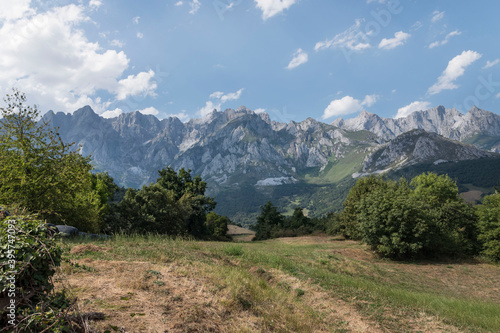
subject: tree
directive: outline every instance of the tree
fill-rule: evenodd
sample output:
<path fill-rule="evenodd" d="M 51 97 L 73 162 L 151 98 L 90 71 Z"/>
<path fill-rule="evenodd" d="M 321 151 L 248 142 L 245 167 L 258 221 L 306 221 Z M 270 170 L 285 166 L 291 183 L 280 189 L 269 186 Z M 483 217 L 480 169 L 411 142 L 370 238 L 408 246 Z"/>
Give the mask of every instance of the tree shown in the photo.
<path fill-rule="evenodd" d="M 357 207 L 363 197 L 379 188 L 384 184 L 384 180 L 382 178 L 371 175 L 370 176 L 359 179 L 349 192 L 343 204 L 344 208 L 339 217 L 339 227 L 335 229 L 339 231 L 343 236 L 349 239 L 360 240 L 362 239 L 362 234 L 359 227 L 358 214 Z"/>
<path fill-rule="evenodd" d="M 476 218 L 473 208 L 462 200 L 458 195 L 457 185 L 446 176 L 438 176 L 434 174 L 424 174 L 414 178 L 410 185 L 403 177 L 399 182 L 387 181 L 380 183 L 378 188 L 363 196 L 356 208 L 357 216 L 363 241 L 369 245 L 382 256 L 397 259 L 421 258 L 442 255 L 472 254 L 477 251 L 476 236 Z"/>
<path fill-rule="evenodd" d="M 228 231 L 228 226 L 231 222 L 229 218 L 228 217 L 219 215 L 214 212 L 209 212 L 207 215 L 206 220 L 206 224 L 210 234 L 211 235 L 219 237 L 227 236 L 226 235 Z"/>
<path fill-rule="evenodd" d="M 255 228 L 256 233 L 254 239 L 255 240 L 263 240 L 275 237 L 279 230 L 282 229 L 284 222 L 284 217 L 272 203 L 269 200 L 265 205 L 261 206 L 261 214 L 257 218 L 257 222 Z"/>
<path fill-rule="evenodd" d="M 186 222 L 186 226 L 189 234 L 200 236 L 207 233 L 205 223 L 207 213 L 215 209 L 216 203 L 214 199 L 205 195 L 206 186 L 206 182 L 202 181 L 200 176 L 191 177 L 191 170 L 186 170 L 182 167 L 177 174 L 170 166 L 159 171 L 160 176 L 157 180 L 157 184 L 167 190 L 172 192 L 175 200 L 179 201 L 182 197 L 184 201 L 189 202 L 190 209 L 190 213 L 187 217 Z"/>
<path fill-rule="evenodd" d="M 87 231 L 97 231 L 99 227 L 99 206 L 95 195 L 92 191 L 92 184 L 90 172 L 92 168 L 89 157 L 83 157 L 73 145 L 64 143 L 56 129 L 52 128 L 48 122 L 40 118 L 40 114 L 36 107 L 26 106 L 26 96 L 15 89 L 13 93 L 5 98 L 6 107 L 0 108 L 2 118 L 0 122 L 0 155 L 2 162 L 0 166 L 0 202 L 7 205 L 17 205 L 27 209 L 31 212 L 40 214 L 43 218 L 53 222 L 68 223 Z"/>
<path fill-rule="evenodd" d="M 484 197 L 483 204 L 477 207 L 479 219 L 478 228 L 479 226 L 479 234 L 478 238 L 481 243 L 482 241 L 482 253 L 486 256 L 495 261 L 500 262 L 500 193 L 498 193 Z"/>

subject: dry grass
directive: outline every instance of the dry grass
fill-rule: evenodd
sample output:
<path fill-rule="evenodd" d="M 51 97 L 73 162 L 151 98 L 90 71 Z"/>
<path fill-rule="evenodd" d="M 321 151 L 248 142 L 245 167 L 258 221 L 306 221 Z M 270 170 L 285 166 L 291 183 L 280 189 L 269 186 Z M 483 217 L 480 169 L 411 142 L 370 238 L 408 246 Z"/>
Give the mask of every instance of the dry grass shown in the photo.
<path fill-rule="evenodd" d="M 255 232 L 251 230 L 243 228 L 233 225 L 228 225 L 228 230 L 227 235 L 232 237 L 234 241 L 243 242 L 248 242 L 252 240 L 255 235 Z"/>
<path fill-rule="evenodd" d="M 352 241 L 340 241 L 324 236 L 288 238 L 259 242 L 233 244 L 229 243 L 171 240 L 160 238 L 123 238 L 96 243 L 68 244 L 67 248 L 71 255 L 71 261 L 87 269 L 76 269 L 65 262 L 63 269 L 72 291 L 79 300 L 79 307 L 83 312 L 98 311 L 106 314 L 105 320 L 93 323 L 100 332 L 120 330 L 127 332 L 408 332 L 412 331 L 431 332 L 488 331 L 475 324 L 475 316 L 471 313 L 455 314 L 447 312 L 447 308 L 466 300 L 473 302 L 487 302 L 480 309 L 490 309 L 487 304 L 500 304 L 500 267 L 477 262 L 433 263 L 406 263 L 381 260 L 370 252 L 367 247 Z M 484 324 L 493 327 L 499 327 L 494 323 Z"/>

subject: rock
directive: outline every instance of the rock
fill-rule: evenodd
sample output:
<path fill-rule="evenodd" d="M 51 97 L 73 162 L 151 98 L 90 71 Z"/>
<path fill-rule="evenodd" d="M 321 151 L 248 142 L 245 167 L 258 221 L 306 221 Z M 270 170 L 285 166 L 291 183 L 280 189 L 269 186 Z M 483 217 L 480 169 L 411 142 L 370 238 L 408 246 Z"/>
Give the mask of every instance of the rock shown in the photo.
<path fill-rule="evenodd" d="M 79 230 L 75 227 L 64 225 L 56 225 L 56 227 L 61 235 L 61 236 L 66 237 L 75 236 L 79 234 Z"/>

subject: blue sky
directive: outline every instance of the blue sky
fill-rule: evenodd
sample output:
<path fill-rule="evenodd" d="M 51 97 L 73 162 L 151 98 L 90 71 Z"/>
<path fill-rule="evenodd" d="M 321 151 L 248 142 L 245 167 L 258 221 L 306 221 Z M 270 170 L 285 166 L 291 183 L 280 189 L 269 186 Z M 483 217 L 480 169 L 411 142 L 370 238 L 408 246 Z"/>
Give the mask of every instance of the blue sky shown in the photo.
<path fill-rule="evenodd" d="M 36 103 L 43 112 L 50 110 L 70 112 L 88 104 L 98 113 L 108 117 L 137 110 L 163 118 L 176 115 L 183 120 L 202 117 L 214 109 L 236 108 L 242 105 L 259 112 L 266 111 L 277 121 L 301 120 L 310 117 L 329 123 L 339 117 L 349 118 L 364 110 L 386 117 L 404 116 L 413 111 L 440 105 L 457 108 L 464 113 L 473 105 L 496 113 L 500 113 L 500 2 L 491 0 L 476 2 L 469 1 L 355 0 L 180 0 L 142 1 L 120 0 L 44 1 L 34 0 L 0 1 L 0 93 L 4 96 L 13 86 L 27 93 L 30 103 Z"/>

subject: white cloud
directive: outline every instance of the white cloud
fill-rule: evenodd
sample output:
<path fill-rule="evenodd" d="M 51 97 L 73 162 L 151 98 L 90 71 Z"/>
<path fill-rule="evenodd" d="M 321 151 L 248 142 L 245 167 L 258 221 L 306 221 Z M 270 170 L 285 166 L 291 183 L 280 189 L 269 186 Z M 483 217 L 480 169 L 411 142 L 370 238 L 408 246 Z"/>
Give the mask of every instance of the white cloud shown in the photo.
<path fill-rule="evenodd" d="M 12 20 L 20 18 L 28 14 L 30 15 L 34 14 L 34 10 L 30 9 L 30 4 L 31 0 L 23 0 L 9 1 L 3 0 L 5 1 L 0 1 L 0 21 L 7 20 Z"/>
<path fill-rule="evenodd" d="M 361 31 L 361 26 L 362 20 L 356 20 L 354 25 L 349 28 L 343 32 L 338 34 L 332 39 L 321 42 L 316 43 L 315 47 L 315 51 L 323 50 L 330 48 L 345 48 L 354 51 L 362 51 L 371 47 L 371 46 L 368 40 L 368 35 Z"/>
<path fill-rule="evenodd" d="M 499 98 L 500 98 L 500 93 L 499 93 L 494 97 Z"/>
<path fill-rule="evenodd" d="M 108 110 L 102 113 L 100 116 L 104 118 L 113 118 L 117 117 L 124 112 L 122 111 L 124 110 L 117 108 L 114 110 Z"/>
<path fill-rule="evenodd" d="M 228 101 L 231 100 L 235 100 L 239 99 L 243 91 L 243 89 L 241 89 L 234 93 L 230 93 L 223 95 L 220 97 L 219 98 L 223 104 Z"/>
<path fill-rule="evenodd" d="M 346 115 L 355 113 L 363 110 L 364 107 L 369 107 L 373 105 L 377 101 L 379 97 L 376 95 L 366 95 L 363 101 L 361 101 L 350 96 L 346 96 L 340 99 L 333 100 L 324 111 L 321 119 L 327 119 L 336 116 Z"/>
<path fill-rule="evenodd" d="M 138 32 L 137 34 L 137 38 L 142 39 L 144 37 L 143 33 Z"/>
<path fill-rule="evenodd" d="M 434 23 L 444 18 L 444 16 L 445 12 L 434 11 L 432 14 L 433 15 L 431 21 Z"/>
<path fill-rule="evenodd" d="M 98 8 L 102 5 L 102 1 L 98 0 L 90 0 L 89 5 L 89 7 L 94 8 Z"/>
<path fill-rule="evenodd" d="M 308 62 L 308 54 L 301 49 L 299 48 L 294 54 L 292 59 L 286 68 L 287 69 L 293 69 L 307 62 Z"/>
<path fill-rule="evenodd" d="M 429 109 L 431 106 L 430 102 L 424 101 L 414 101 L 408 105 L 398 109 L 397 115 L 393 118 L 401 118 L 405 117 L 409 115 L 413 112 L 416 111 L 420 111 Z"/>
<path fill-rule="evenodd" d="M 368 5 L 369 4 L 375 2 L 382 4 L 385 4 L 386 2 L 386 0 L 367 0 Z"/>
<path fill-rule="evenodd" d="M 183 122 L 184 122 L 190 119 L 189 115 L 185 112 L 187 111 L 183 110 L 179 113 L 175 114 L 170 114 L 166 116 L 169 117 L 173 117 L 177 118 Z"/>
<path fill-rule="evenodd" d="M 433 48 L 447 44 L 450 38 L 454 36 L 458 36 L 462 34 L 461 33 L 459 30 L 455 30 L 446 35 L 445 39 L 441 41 L 436 41 L 430 44 L 429 47 L 430 48 L 432 49 Z"/>
<path fill-rule="evenodd" d="M 431 95 L 437 94 L 443 90 L 449 90 L 459 88 L 454 82 L 455 80 L 464 74 L 466 68 L 476 61 L 482 57 L 482 55 L 474 51 L 468 50 L 470 51 L 464 51 L 459 55 L 450 60 L 447 67 L 438 79 L 436 83 L 428 89 L 428 93 Z"/>
<path fill-rule="evenodd" d="M 179 1 L 175 3 L 174 6 L 182 6 L 183 5 L 183 1 Z"/>
<path fill-rule="evenodd" d="M 211 99 L 219 99 L 225 94 L 222 92 L 218 91 L 213 93 L 208 97 Z"/>
<path fill-rule="evenodd" d="M 122 48 L 125 44 L 125 43 L 119 40 L 115 39 L 114 41 L 113 39 L 110 43 L 111 46 L 118 47 Z"/>
<path fill-rule="evenodd" d="M 364 99 L 361 103 L 362 106 L 370 107 L 376 103 L 379 99 L 380 98 L 379 96 L 374 94 L 375 95 L 366 95 Z"/>
<path fill-rule="evenodd" d="M 191 9 L 190 9 L 189 13 L 193 15 L 198 11 L 201 6 L 201 2 L 200 4 L 199 0 L 192 0 L 189 5 Z"/>
<path fill-rule="evenodd" d="M 485 69 L 490 68 L 500 63 L 500 59 L 496 59 L 492 61 L 490 61 L 488 60 L 485 65 L 482 69 Z"/>
<path fill-rule="evenodd" d="M 262 113 L 266 111 L 266 109 L 262 108 L 258 108 L 253 111 L 258 114 Z"/>
<path fill-rule="evenodd" d="M 201 108 L 197 113 L 203 117 L 209 114 L 215 109 L 220 109 L 222 105 L 228 101 L 235 100 L 239 99 L 244 89 L 242 88 L 237 91 L 237 92 L 225 94 L 223 92 L 217 91 L 209 95 L 210 100 L 206 102 L 205 106 Z"/>
<path fill-rule="evenodd" d="M 156 116 L 160 113 L 159 112 L 156 108 L 152 107 L 149 107 L 142 110 L 139 110 L 137 111 L 145 115 L 152 115 Z"/>
<path fill-rule="evenodd" d="M 132 20 L 134 24 L 139 24 L 140 19 L 141 17 L 139 16 L 137 16 L 132 19 Z"/>
<path fill-rule="evenodd" d="M 382 39 L 378 46 L 378 48 L 383 49 L 387 49 L 387 50 L 395 48 L 398 46 L 403 45 L 406 41 L 411 35 L 402 31 L 400 31 L 395 33 L 394 38 L 386 39 L 387 38 Z"/>
<path fill-rule="evenodd" d="M 155 74 L 154 71 L 151 70 L 147 72 L 142 72 L 136 75 L 130 75 L 125 79 L 123 79 L 118 82 L 118 86 L 116 90 L 118 100 L 122 100 L 130 96 L 136 96 L 141 95 L 148 96 L 155 96 L 155 89 L 157 88 L 157 84 L 152 80 Z"/>
<path fill-rule="evenodd" d="M 127 80 L 122 81 L 123 74 L 129 67 L 129 60 L 124 52 L 104 49 L 96 42 L 89 41 L 78 25 L 91 20 L 87 15 L 87 9 L 82 5 L 71 4 L 63 7 L 54 7 L 42 13 L 30 15 L 31 9 L 24 10 L 26 16 L 4 22 L 0 27 L 0 95 L 5 95 L 13 86 L 27 94 L 29 98 L 43 110 L 51 109 L 71 112 L 87 104 L 99 113 L 108 109 L 114 98 L 103 101 L 96 96 L 96 91 L 106 91 L 112 94 L 124 96 L 131 95 L 126 86 Z M 150 96 L 155 87 L 153 83 L 141 85 Z M 139 74 L 135 77 L 142 78 L 150 73 Z M 139 94 L 139 89 L 135 88 L 132 94 Z"/>
<path fill-rule="evenodd" d="M 295 5 L 296 0 L 254 0 L 256 3 L 256 7 L 262 11 L 262 19 L 266 20 L 280 13 L 286 9 L 290 8 L 294 3 Z"/>

